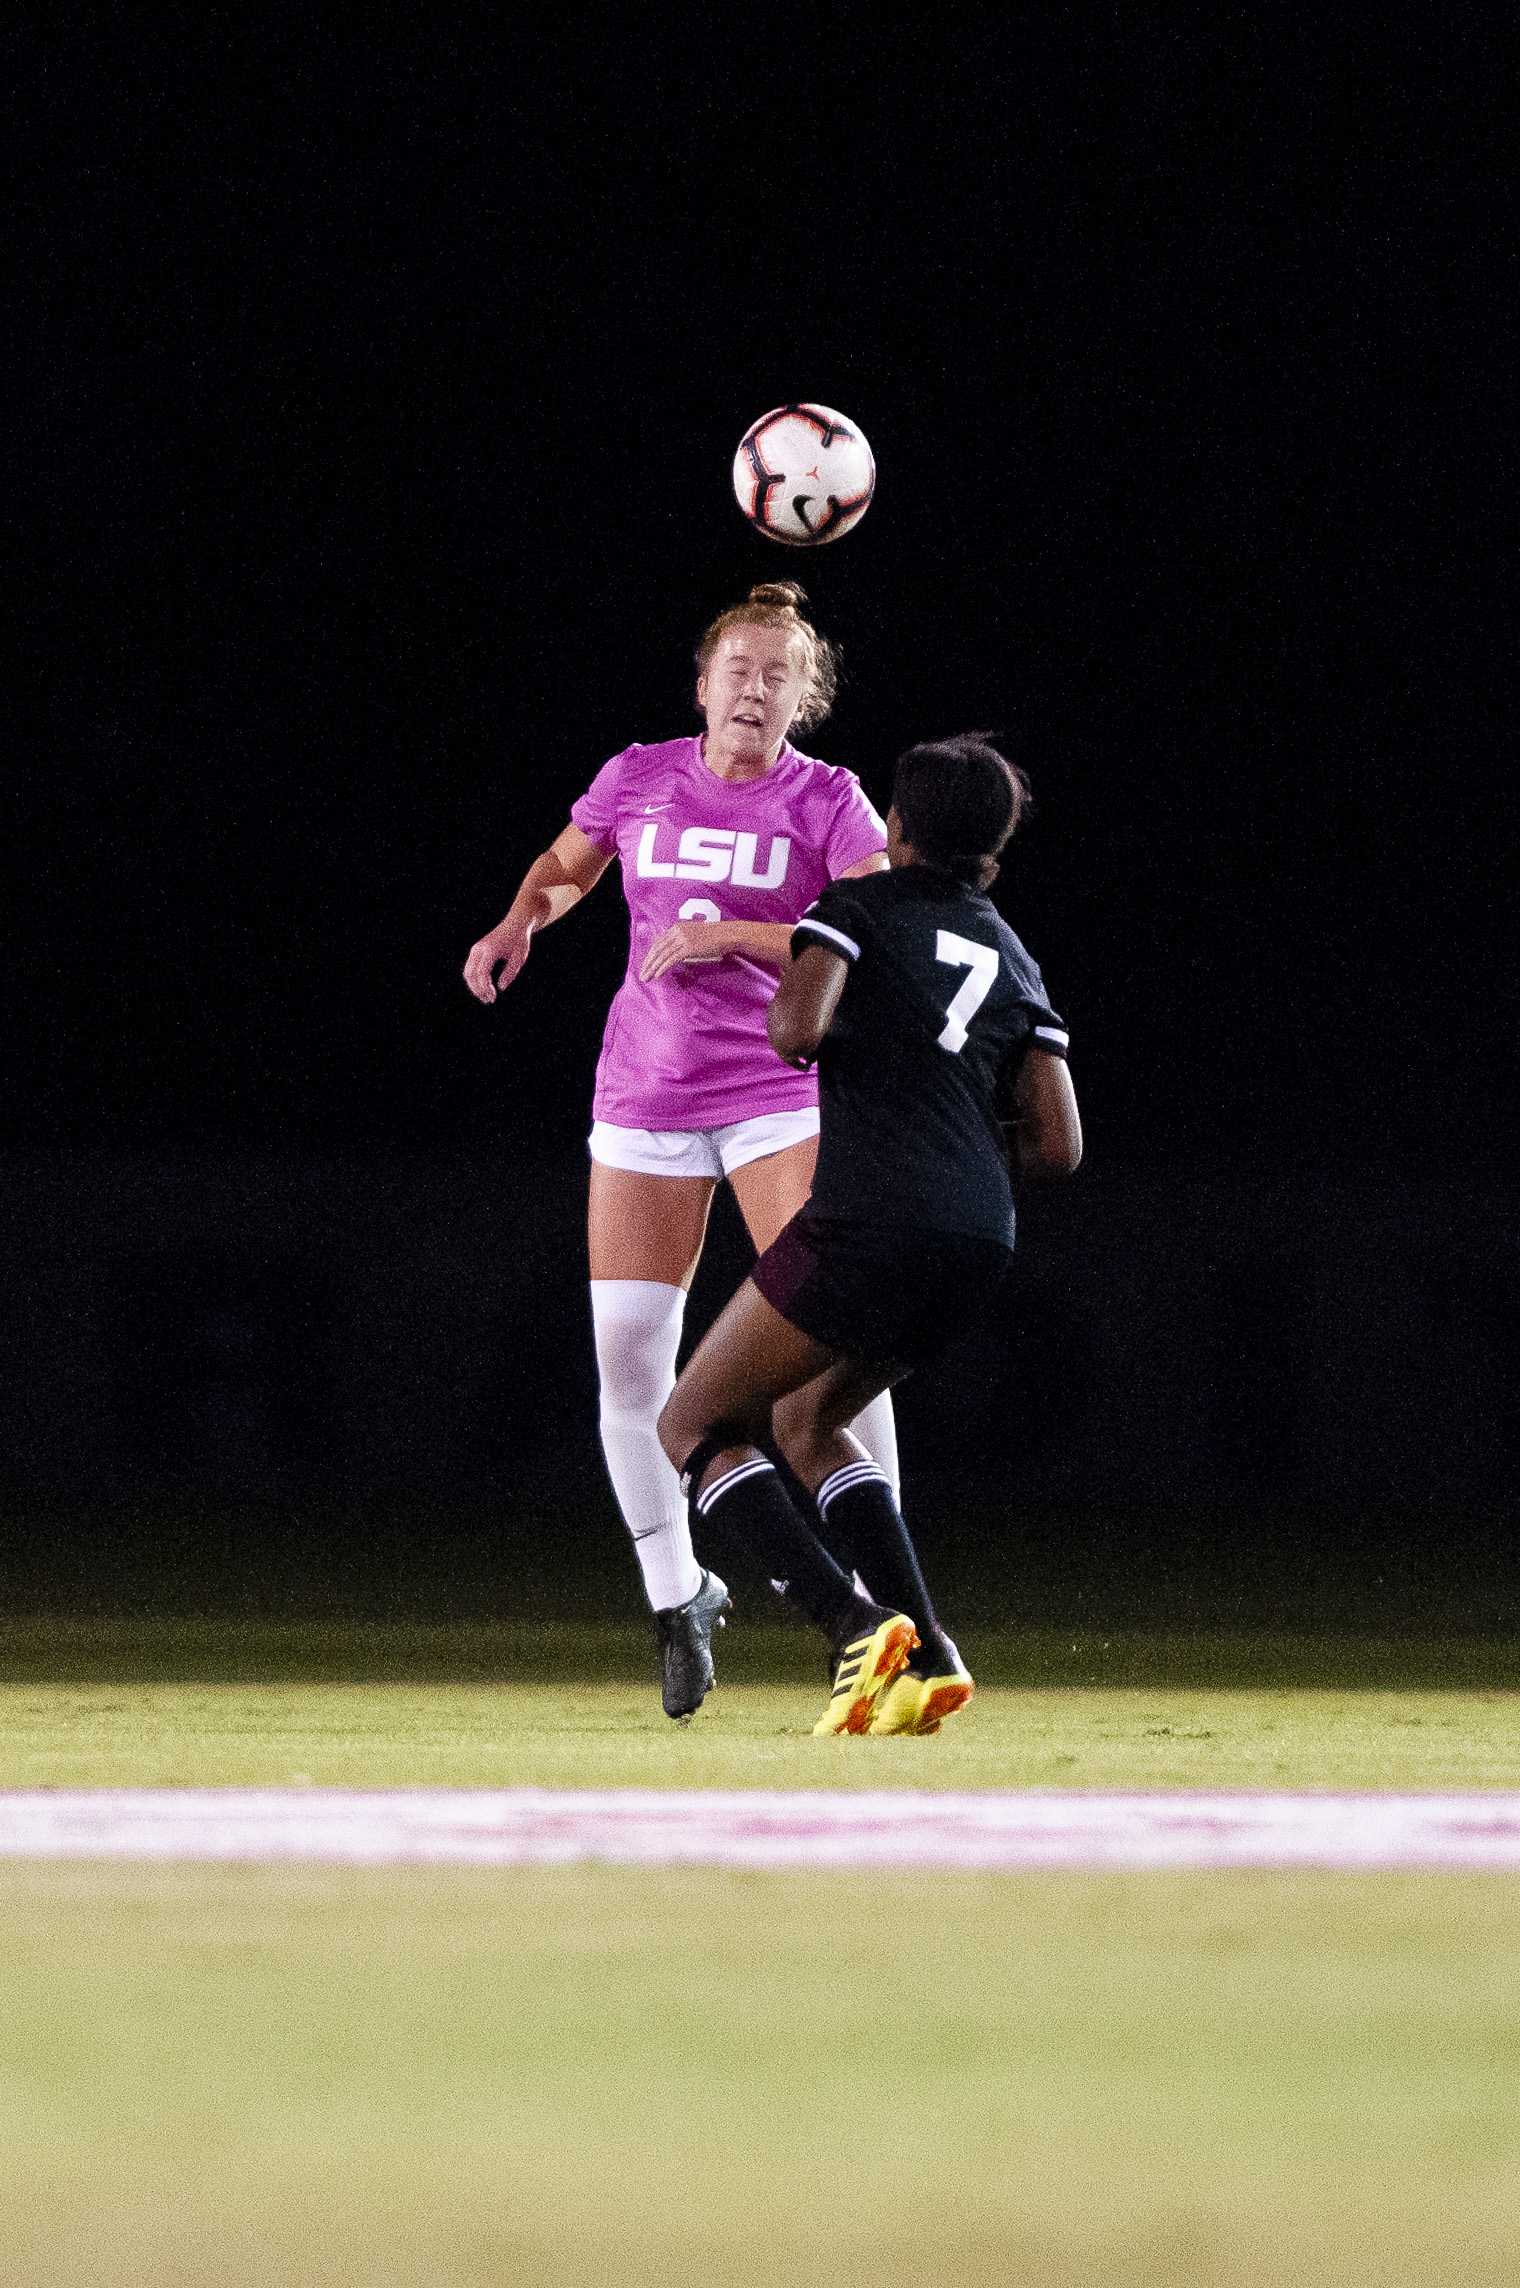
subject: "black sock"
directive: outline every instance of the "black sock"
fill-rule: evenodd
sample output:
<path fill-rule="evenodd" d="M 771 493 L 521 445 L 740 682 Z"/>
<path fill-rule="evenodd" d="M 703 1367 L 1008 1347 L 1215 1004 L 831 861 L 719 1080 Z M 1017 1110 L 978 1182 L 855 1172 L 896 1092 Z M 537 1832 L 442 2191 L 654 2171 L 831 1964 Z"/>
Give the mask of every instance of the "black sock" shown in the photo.
<path fill-rule="evenodd" d="M 852 1580 L 834 1561 L 786 1495 L 774 1466 L 759 1456 L 723 1471 L 692 1497 L 693 1518 L 727 1531 L 749 1549 L 768 1573 L 785 1581 L 785 1596 L 833 1640 L 840 1635 L 860 1603 Z"/>
<path fill-rule="evenodd" d="M 925 1653 L 937 1645 L 940 1629 L 915 1552 L 886 1475 L 874 1462 L 862 1461 L 834 1471 L 818 1488 L 814 1499 L 831 1541 L 858 1570 L 872 1598 L 892 1610 L 906 1613 L 916 1625 Z"/>

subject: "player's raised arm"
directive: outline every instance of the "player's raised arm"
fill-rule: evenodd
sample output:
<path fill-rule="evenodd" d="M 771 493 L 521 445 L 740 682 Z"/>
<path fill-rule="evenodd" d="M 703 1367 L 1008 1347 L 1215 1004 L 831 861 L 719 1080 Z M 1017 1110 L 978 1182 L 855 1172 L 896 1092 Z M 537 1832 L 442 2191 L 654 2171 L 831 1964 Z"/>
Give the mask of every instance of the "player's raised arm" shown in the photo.
<path fill-rule="evenodd" d="M 1013 1089 L 1014 1118 L 1010 1140 L 1017 1173 L 1027 1177 L 1052 1177 L 1073 1174 L 1082 1159 L 1083 1139 L 1076 1097 L 1068 1065 L 1062 1055 L 1049 1054 L 1033 1043 L 1021 1058 Z"/>
<path fill-rule="evenodd" d="M 849 972 L 849 962 L 843 955 L 821 944 L 805 945 L 784 974 L 766 1013 L 767 1032 L 778 1055 L 787 1063 L 803 1070 L 813 1063 L 838 1006 Z"/>
<path fill-rule="evenodd" d="M 505 918 L 471 948 L 463 973 L 470 993 L 487 1005 L 516 978 L 526 960 L 534 932 L 560 918 L 597 884 L 611 861 L 612 851 L 603 849 L 574 824 L 569 824 L 529 869 Z"/>

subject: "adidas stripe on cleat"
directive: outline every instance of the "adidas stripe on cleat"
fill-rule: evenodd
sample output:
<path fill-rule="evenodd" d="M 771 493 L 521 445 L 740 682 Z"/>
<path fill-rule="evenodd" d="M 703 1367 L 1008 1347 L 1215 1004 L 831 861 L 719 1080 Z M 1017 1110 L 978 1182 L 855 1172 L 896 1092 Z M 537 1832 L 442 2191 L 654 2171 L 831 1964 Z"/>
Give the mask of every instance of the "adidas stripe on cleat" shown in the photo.
<path fill-rule="evenodd" d="M 886 1613 L 873 1628 L 847 1642 L 839 1653 L 829 1705 L 812 1730 L 817 1737 L 867 1733 L 880 1698 L 900 1673 L 919 1640 L 912 1621 L 904 1615 Z"/>
<path fill-rule="evenodd" d="M 921 1677 L 906 1669 L 895 1678 L 880 1697 L 870 1727 L 872 1735 L 931 1735 L 938 1732 L 943 1721 L 963 1708 L 974 1695 L 973 1679 L 963 1669 L 948 1675 Z"/>

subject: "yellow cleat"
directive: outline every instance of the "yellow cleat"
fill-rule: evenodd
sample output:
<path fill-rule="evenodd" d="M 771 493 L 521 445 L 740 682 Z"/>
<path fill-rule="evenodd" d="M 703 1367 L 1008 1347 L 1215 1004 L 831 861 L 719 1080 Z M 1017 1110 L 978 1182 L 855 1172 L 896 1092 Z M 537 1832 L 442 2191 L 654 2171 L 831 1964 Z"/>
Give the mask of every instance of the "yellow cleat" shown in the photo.
<path fill-rule="evenodd" d="M 902 1614 L 885 1614 L 875 1628 L 847 1643 L 840 1651 L 830 1703 L 813 1729 L 814 1737 L 867 1733 L 880 1698 L 898 1676 L 919 1640 L 912 1621 Z"/>
<path fill-rule="evenodd" d="M 881 1695 L 869 1728 L 873 1736 L 888 1734 L 925 1736 L 937 1733 L 943 1720 L 961 1710 L 973 1696 L 974 1686 L 971 1676 L 961 1668 L 951 1674 L 923 1678 L 905 1670 L 895 1678 Z"/>

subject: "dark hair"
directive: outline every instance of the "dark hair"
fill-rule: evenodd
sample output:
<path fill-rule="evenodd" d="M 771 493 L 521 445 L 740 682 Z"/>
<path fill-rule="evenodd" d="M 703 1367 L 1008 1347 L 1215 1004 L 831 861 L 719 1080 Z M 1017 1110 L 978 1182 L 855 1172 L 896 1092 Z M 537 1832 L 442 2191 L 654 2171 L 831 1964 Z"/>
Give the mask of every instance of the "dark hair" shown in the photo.
<path fill-rule="evenodd" d="M 731 629 L 745 625 L 760 625 L 785 630 L 789 641 L 796 641 L 802 653 L 804 692 L 793 726 L 802 732 L 815 727 L 829 714 L 837 691 L 839 656 L 838 648 L 822 637 L 801 612 L 807 600 L 805 590 L 796 582 L 778 581 L 752 586 L 747 601 L 720 614 L 705 631 L 698 644 L 696 659 L 699 677 L 706 674 L 718 644 Z"/>
<path fill-rule="evenodd" d="M 996 856 L 1016 829 L 1030 805 L 1031 791 L 1024 773 L 1001 754 L 986 733 L 971 732 L 911 747 L 898 758 L 892 792 L 904 838 L 924 862 L 938 867 L 971 884 L 986 888 L 997 873 Z"/>

